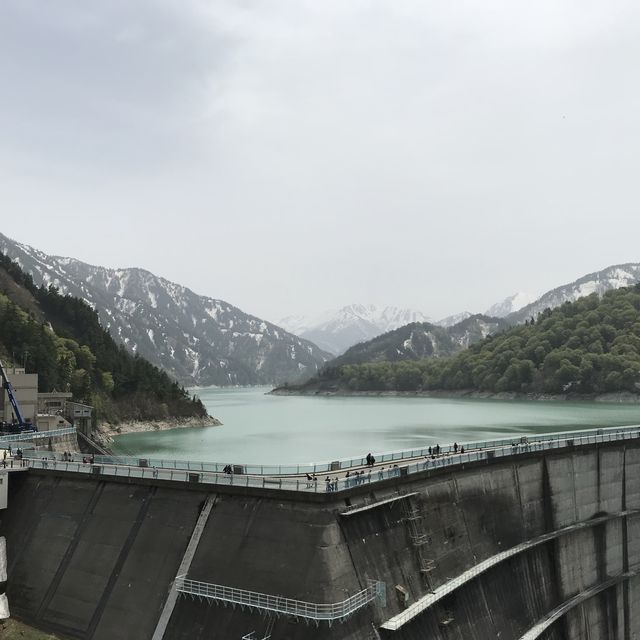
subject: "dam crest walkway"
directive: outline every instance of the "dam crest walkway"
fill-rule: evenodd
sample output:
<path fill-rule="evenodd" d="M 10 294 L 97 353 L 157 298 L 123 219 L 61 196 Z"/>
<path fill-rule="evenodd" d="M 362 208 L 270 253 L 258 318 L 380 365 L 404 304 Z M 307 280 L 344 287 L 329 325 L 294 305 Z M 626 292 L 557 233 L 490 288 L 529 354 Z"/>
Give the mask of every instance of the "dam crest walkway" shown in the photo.
<path fill-rule="evenodd" d="M 640 439 L 640 425 L 576 431 L 461 444 L 442 447 L 439 455 L 429 454 L 428 449 L 416 449 L 375 455 L 376 467 L 366 467 L 365 458 L 304 465 L 278 465 L 269 467 L 253 465 L 232 465 L 237 472 L 210 471 L 201 469 L 218 468 L 218 463 L 193 462 L 189 461 L 106 456 L 94 456 L 92 463 L 63 460 L 61 454 L 35 448 L 24 452 L 25 461 L 29 468 L 125 478 L 136 478 L 266 490 L 295 492 L 301 494 L 340 492 L 395 478 L 402 478 L 421 473 L 459 467 L 469 463 L 490 462 L 495 460 L 579 446 Z M 336 474 L 345 471 L 358 470 L 365 473 L 340 477 Z M 319 477 L 306 476 L 311 468 L 318 468 Z M 284 473 L 293 470 L 294 475 Z"/>

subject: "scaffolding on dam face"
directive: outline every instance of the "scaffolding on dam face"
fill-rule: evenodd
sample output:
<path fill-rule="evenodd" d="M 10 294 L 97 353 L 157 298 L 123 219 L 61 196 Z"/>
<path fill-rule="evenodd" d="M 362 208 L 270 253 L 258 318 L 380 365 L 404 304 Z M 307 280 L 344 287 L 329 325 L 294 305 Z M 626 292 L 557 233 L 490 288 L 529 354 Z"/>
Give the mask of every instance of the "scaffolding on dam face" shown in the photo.
<path fill-rule="evenodd" d="M 243 609 L 254 610 L 277 616 L 282 615 L 289 616 L 319 625 L 326 621 L 331 627 L 334 622 L 343 622 L 354 613 L 375 600 L 386 604 L 386 586 L 384 582 L 369 580 L 366 588 L 341 602 L 324 604 L 313 603 L 225 586 L 192 580 L 183 575 L 176 577 L 174 585 L 177 592 L 202 601 L 212 601 Z"/>

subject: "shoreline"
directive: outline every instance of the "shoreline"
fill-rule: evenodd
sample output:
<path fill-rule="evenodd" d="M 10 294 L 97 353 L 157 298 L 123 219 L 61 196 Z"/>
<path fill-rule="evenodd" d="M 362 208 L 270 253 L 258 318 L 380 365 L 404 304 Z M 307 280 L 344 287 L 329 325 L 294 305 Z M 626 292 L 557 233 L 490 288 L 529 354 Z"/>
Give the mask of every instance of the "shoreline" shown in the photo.
<path fill-rule="evenodd" d="M 327 390 L 317 389 L 310 389 L 306 390 L 277 388 L 270 391 L 267 395 L 288 396 L 336 397 L 387 397 L 452 399 L 524 401 L 563 402 L 587 402 L 613 404 L 640 404 L 640 394 L 635 394 L 627 391 L 598 394 L 563 394 L 479 391 L 474 390 L 442 391 L 435 390 L 431 391 L 350 391 L 342 389 Z"/>
<path fill-rule="evenodd" d="M 160 420 L 134 420 L 124 421 L 117 424 L 113 424 L 106 422 L 100 424 L 92 432 L 93 439 L 102 447 L 109 449 L 114 442 L 115 437 L 131 433 L 140 433 L 164 431 L 185 428 L 189 428 L 200 427 L 204 428 L 222 426 L 223 423 L 215 417 L 209 416 L 205 418 L 168 418 Z"/>

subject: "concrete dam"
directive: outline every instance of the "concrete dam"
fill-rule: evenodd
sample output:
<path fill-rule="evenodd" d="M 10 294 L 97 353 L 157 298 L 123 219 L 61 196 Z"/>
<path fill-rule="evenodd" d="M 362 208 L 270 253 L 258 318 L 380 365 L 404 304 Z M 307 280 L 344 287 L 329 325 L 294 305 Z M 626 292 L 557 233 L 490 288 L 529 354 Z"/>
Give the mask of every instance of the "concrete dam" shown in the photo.
<path fill-rule="evenodd" d="M 640 635 L 640 427 L 535 437 L 518 443 L 479 443 L 438 459 L 413 455 L 353 480 L 341 480 L 335 491 L 301 477 L 212 476 L 187 470 L 162 470 L 100 462 L 79 465 L 32 459 L 25 470 L 8 474 L 8 507 L 0 512 L 0 533 L 7 541 L 7 594 L 12 616 L 66 639 L 251 640 L 379 639 L 504 640 L 634 640 Z M 331 476 L 346 475 L 334 465 Z"/>

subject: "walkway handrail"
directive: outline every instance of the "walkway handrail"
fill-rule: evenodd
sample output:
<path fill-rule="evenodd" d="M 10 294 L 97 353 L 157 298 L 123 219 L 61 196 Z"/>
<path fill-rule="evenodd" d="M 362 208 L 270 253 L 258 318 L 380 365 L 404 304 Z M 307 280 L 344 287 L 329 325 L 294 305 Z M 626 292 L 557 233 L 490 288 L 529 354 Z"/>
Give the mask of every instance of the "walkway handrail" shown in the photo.
<path fill-rule="evenodd" d="M 343 620 L 359 609 L 381 596 L 384 590 L 381 582 L 369 580 L 366 588 L 341 602 L 322 604 L 308 602 L 220 585 L 192 580 L 183 575 L 175 578 L 175 588 L 178 592 L 196 597 L 214 600 L 257 609 L 277 614 L 289 615 L 317 622 Z"/>
<path fill-rule="evenodd" d="M 264 475 L 232 474 L 194 471 L 188 469 L 162 468 L 150 468 L 146 466 L 102 463 L 97 455 L 93 463 L 71 462 L 58 459 L 63 455 L 45 451 L 26 451 L 23 456 L 31 468 L 46 469 L 121 477 L 158 479 L 225 486 L 248 487 L 309 493 L 339 492 L 367 484 L 428 471 L 438 471 L 469 463 L 480 462 L 575 446 L 640 439 L 640 426 L 632 430 L 592 430 L 589 434 L 577 437 L 571 432 L 564 434 L 565 438 L 521 443 L 494 449 L 482 448 L 463 453 L 450 454 L 432 458 L 426 457 L 403 466 L 369 469 L 363 474 L 340 478 L 332 473 L 328 482 L 329 476 L 312 481 L 294 477 L 275 477 Z"/>
<path fill-rule="evenodd" d="M 76 432 L 76 427 L 64 427 L 66 428 L 44 431 L 32 431 L 13 434 L 0 435 L 0 448 L 4 443 L 25 442 L 32 440 L 36 440 L 75 434 Z"/>
<path fill-rule="evenodd" d="M 278 476 L 312 474 L 340 471 L 366 466 L 366 457 L 336 459 L 332 461 L 268 465 L 249 463 L 232 464 L 245 474 L 252 475 L 274 475 Z M 533 435 L 525 433 L 517 433 L 508 438 L 457 443 L 467 451 L 473 451 L 481 449 L 508 447 L 516 443 L 520 445 L 553 440 L 565 440 L 569 438 L 580 438 L 598 432 L 602 434 L 635 431 L 640 430 L 640 425 L 629 425 L 631 426 L 608 427 Z M 143 456 L 95 456 L 96 463 L 138 465 L 142 458 L 150 467 L 218 473 L 222 473 L 229 462 L 218 462 L 196 461 L 156 458 L 147 458 Z M 377 463 L 387 463 L 396 464 L 430 455 L 429 446 L 408 450 L 374 453 Z M 455 453 L 453 444 L 446 444 L 440 447 L 441 454 Z"/>

